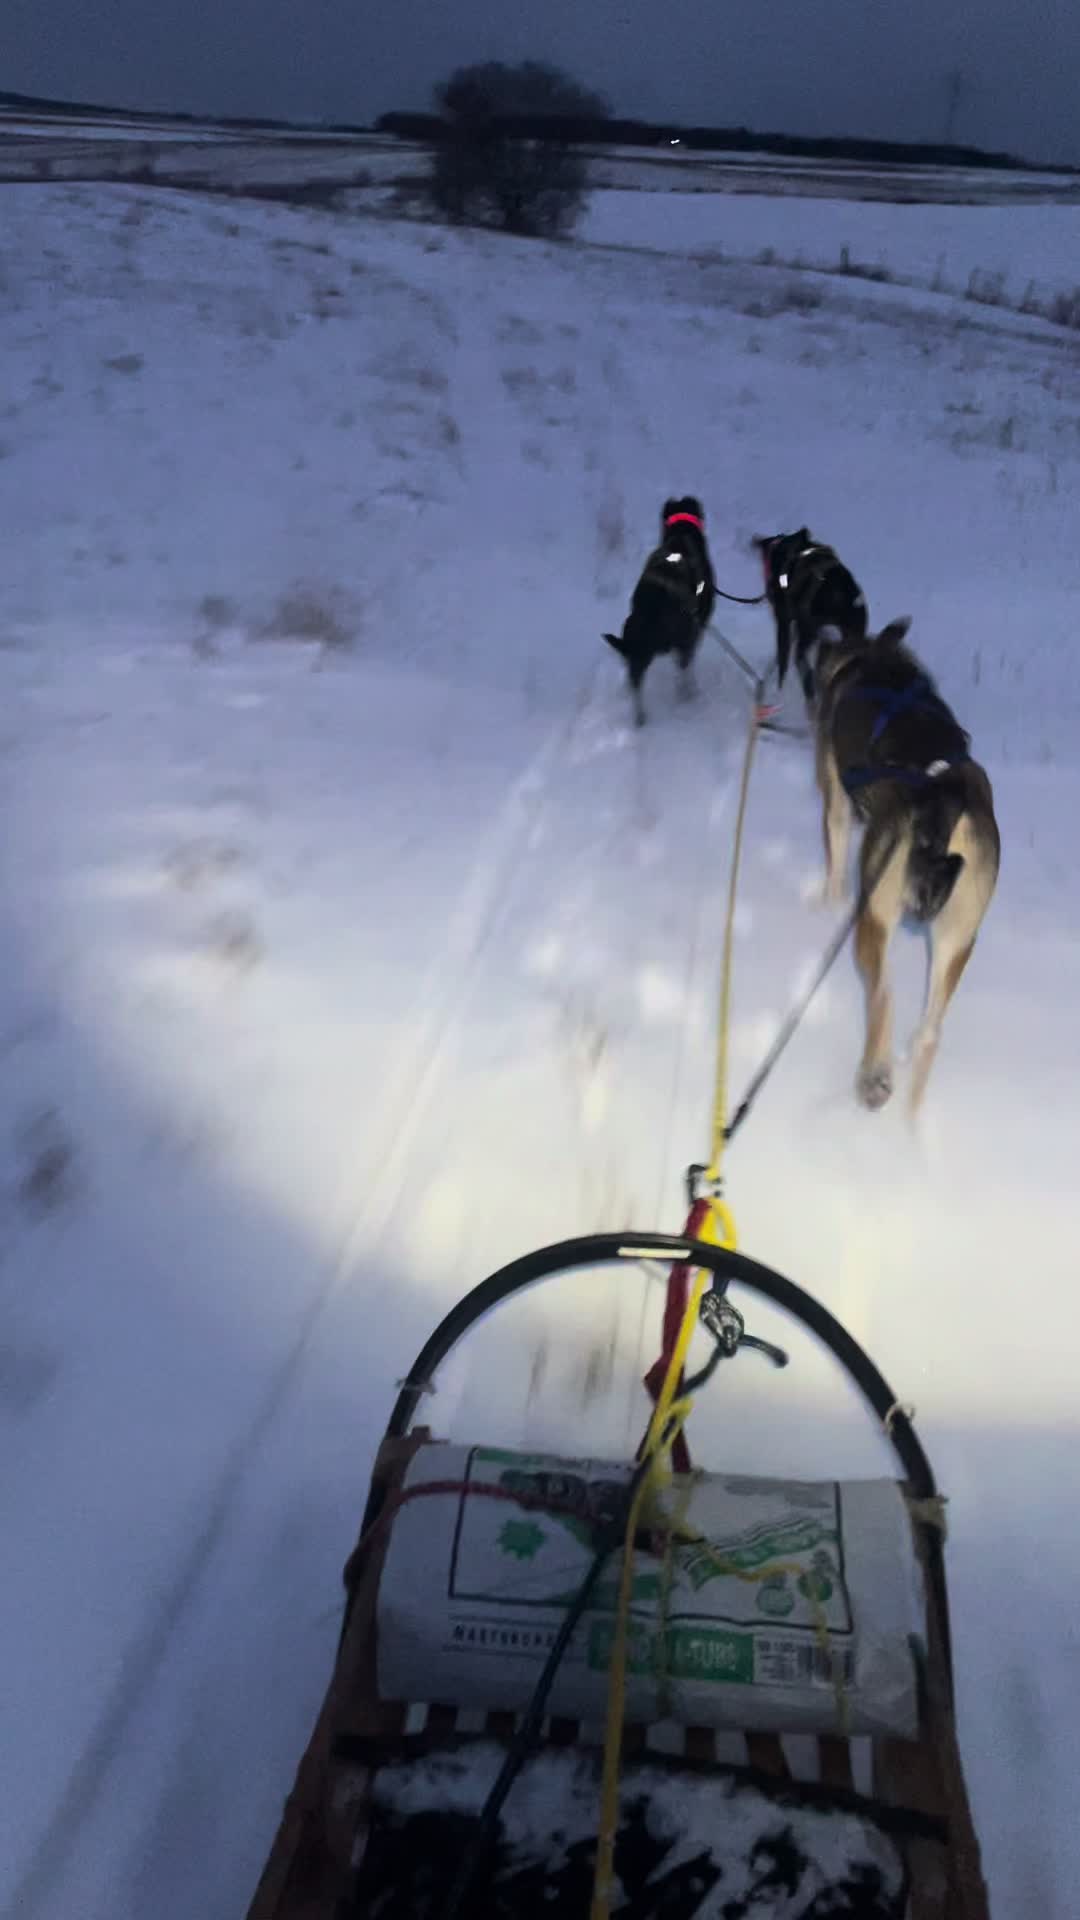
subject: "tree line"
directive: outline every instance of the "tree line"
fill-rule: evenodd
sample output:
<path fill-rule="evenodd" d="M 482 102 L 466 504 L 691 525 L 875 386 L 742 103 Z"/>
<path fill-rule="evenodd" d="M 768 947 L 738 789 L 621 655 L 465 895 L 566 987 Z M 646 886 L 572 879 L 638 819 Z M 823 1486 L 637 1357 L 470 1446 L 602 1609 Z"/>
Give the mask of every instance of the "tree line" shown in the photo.
<path fill-rule="evenodd" d="M 587 152 L 603 146 L 673 147 L 699 152 L 762 152 L 786 157 L 866 163 L 1011 168 L 1018 164 L 1010 155 L 954 145 L 851 138 L 756 134 L 745 128 L 675 127 L 613 115 L 608 101 L 550 64 L 528 61 L 514 65 L 489 61 L 460 68 L 435 90 L 433 113 L 387 112 L 376 123 L 376 131 L 427 145 L 430 155 L 426 194 L 436 212 L 458 224 L 490 224 L 518 234 L 554 238 L 569 233 L 585 201 L 588 185 Z"/>
<path fill-rule="evenodd" d="M 692 151 L 772 154 L 781 157 L 891 164 L 974 167 L 1002 170 L 1031 170 L 1031 165 L 1006 152 L 939 142 L 906 142 L 854 136 L 804 136 L 754 131 L 745 127 L 688 126 L 618 117 L 582 117 L 509 114 L 493 116 L 493 125 L 520 138 L 549 140 L 566 145 L 659 147 L 677 145 Z M 430 112 L 390 111 L 378 117 L 374 131 L 423 144 L 436 144 L 454 136 L 444 115 Z"/>

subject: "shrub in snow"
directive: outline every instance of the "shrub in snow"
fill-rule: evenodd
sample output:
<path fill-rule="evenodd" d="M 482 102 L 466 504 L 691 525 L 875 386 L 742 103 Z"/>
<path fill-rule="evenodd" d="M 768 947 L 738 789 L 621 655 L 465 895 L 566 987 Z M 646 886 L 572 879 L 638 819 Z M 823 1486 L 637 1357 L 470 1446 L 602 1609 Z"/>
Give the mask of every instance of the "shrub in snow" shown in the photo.
<path fill-rule="evenodd" d="M 338 590 L 299 583 L 279 596 L 269 615 L 255 631 L 255 636 L 262 639 L 312 643 L 324 649 L 344 649 L 352 644 L 359 618 Z"/>
<path fill-rule="evenodd" d="M 1048 317 L 1060 325 L 1080 330 L 1080 287 L 1076 287 L 1069 291 L 1061 291 L 1053 297 L 1048 309 Z"/>
<path fill-rule="evenodd" d="M 427 190 L 437 211 L 458 223 L 493 225 L 520 235 L 553 238 L 569 233 L 582 207 L 587 189 L 587 164 L 582 154 L 569 144 L 576 127 L 608 115 L 608 104 L 553 67 L 531 61 L 513 66 L 490 62 L 459 69 L 435 91 L 444 131 L 433 150 Z"/>

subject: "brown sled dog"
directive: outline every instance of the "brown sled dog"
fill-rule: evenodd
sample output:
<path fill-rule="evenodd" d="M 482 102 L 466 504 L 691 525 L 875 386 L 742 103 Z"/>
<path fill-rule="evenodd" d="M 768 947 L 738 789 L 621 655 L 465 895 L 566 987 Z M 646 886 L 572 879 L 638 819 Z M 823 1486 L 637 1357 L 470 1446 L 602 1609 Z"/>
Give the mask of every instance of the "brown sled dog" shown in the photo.
<path fill-rule="evenodd" d="M 928 925 L 931 953 L 927 999 L 914 1050 L 910 1103 L 913 1112 L 919 1106 L 937 1047 L 943 1015 L 967 963 L 997 882 L 1000 842 L 989 778 L 969 754 L 970 741 L 914 655 L 902 643 L 911 622 L 895 621 L 869 641 L 849 641 L 821 652 L 816 723 L 817 778 L 823 799 L 828 898 L 843 898 L 851 824 L 855 816 L 865 822 L 854 952 L 866 994 L 866 1037 L 855 1085 L 859 1099 L 871 1110 L 883 1106 L 893 1091 L 892 998 L 886 971 L 888 944 L 903 913 Z"/>

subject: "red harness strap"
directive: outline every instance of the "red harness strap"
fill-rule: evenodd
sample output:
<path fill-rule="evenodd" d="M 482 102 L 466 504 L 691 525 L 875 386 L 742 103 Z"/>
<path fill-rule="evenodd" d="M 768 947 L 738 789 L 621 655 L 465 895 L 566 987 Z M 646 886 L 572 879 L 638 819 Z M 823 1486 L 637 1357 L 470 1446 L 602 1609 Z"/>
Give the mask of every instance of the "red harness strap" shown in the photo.
<path fill-rule="evenodd" d="M 672 1265 L 669 1276 L 663 1321 L 661 1354 L 643 1381 L 654 1404 L 658 1401 L 670 1361 L 686 1311 L 689 1295 L 690 1279 L 694 1269 L 692 1265 L 677 1263 Z M 706 1199 L 699 1199 L 691 1206 L 684 1231 L 687 1238 L 697 1238 L 708 1219 L 710 1202 Z M 672 1466 L 676 1473 L 685 1474 L 691 1471 L 691 1461 L 684 1433 L 680 1431 L 672 1446 Z"/>
<path fill-rule="evenodd" d="M 665 526 L 670 526 L 682 522 L 690 524 L 704 534 L 704 525 L 702 519 L 692 514 L 685 512 L 676 512 L 668 517 L 665 521 Z"/>

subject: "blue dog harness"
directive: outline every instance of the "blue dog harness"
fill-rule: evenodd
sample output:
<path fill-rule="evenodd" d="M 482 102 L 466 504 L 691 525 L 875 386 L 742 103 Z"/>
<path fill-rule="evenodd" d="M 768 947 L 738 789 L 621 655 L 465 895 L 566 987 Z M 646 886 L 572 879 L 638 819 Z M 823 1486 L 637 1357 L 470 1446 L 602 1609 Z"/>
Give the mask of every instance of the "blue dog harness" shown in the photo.
<path fill-rule="evenodd" d="M 869 741 L 871 748 L 880 740 L 893 720 L 906 712 L 921 711 L 937 711 L 943 704 L 924 675 L 920 675 L 902 690 L 881 686 L 854 687 L 841 694 L 841 699 L 859 697 L 871 703 L 877 710 Z M 926 767 L 888 763 L 853 766 L 841 775 L 841 784 L 849 797 L 878 782 L 892 780 L 920 791 L 951 768 L 967 763 L 971 757 L 965 747 L 957 752 L 936 758 Z"/>
<path fill-rule="evenodd" d="M 965 753 L 937 759 L 924 769 L 908 765 L 886 764 L 849 768 L 841 777 L 841 784 L 849 797 L 854 798 L 856 793 L 873 784 L 885 781 L 895 781 L 921 791 L 943 773 L 953 768 L 967 763 L 970 756 Z"/>

